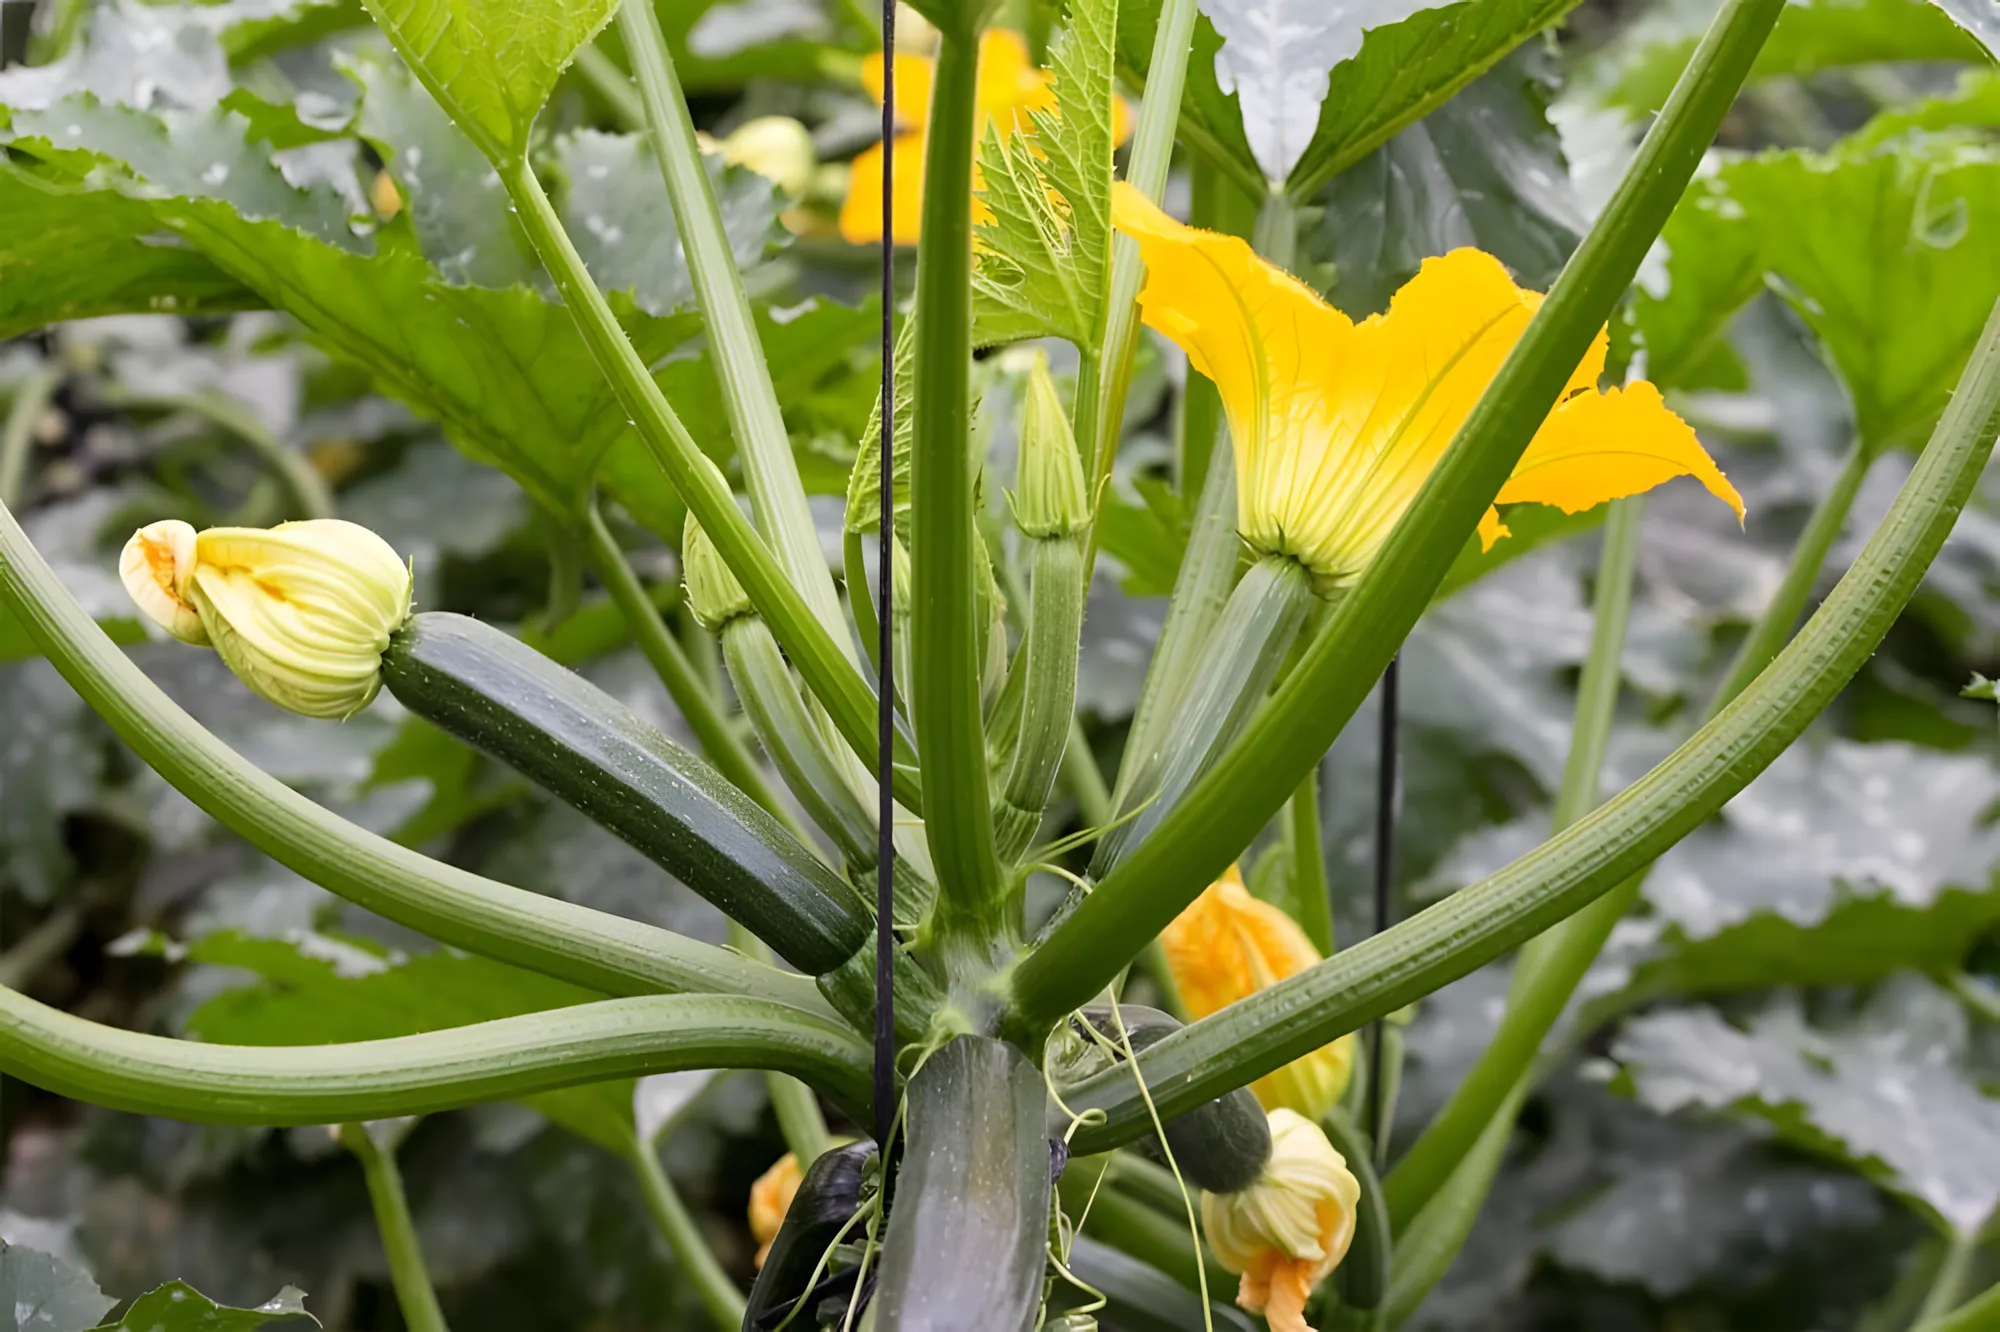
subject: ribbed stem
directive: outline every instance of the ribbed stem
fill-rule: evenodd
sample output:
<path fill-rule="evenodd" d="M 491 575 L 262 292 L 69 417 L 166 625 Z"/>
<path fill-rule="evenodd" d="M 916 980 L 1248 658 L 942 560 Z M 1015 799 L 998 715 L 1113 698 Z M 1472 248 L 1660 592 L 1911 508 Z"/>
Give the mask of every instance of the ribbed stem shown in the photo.
<path fill-rule="evenodd" d="M 743 1324 L 746 1301 L 705 1241 L 699 1226 L 661 1166 L 656 1145 L 635 1140 L 630 1157 L 649 1215 L 668 1244 L 719 1332 L 731 1332 Z"/>
<path fill-rule="evenodd" d="M 1106 873 L 1131 849 L 1142 844 L 1223 749 L 1235 739 L 1264 698 L 1314 603 L 1309 578 L 1302 566 L 1286 557 L 1266 557 L 1250 568 L 1237 585 L 1205 646 L 1204 654 L 1164 741 L 1165 755 L 1155 789 L 1132 788 L 1125 797 L 1125 810 L 1152 801 L 1136 818 L 1114 830 L 1101 841 L 1092 867 L 1094 875 Z"/>
<path fill-rule="evenodd" d="M 1063 776 L 1072 796 L 1077 802 L 1081 819 L 1087 827 L 1101 827 L 1111 819 L 1112 810 L 1110 793 L 1082 726 L 1081 718 L 1071 713 L 1069 740 L 1063 755 Z"/>
<path fill-rule="evenodd" d="M 643 101 L 650 137 L 662 174 L 703 318 L 710 364 L 715 370 L 761 532 L 830 639 L 852 664 L 856 659 L 817 534 L 769 368 L 671 56 L 652 5 L 620 5 L 617 20 Z"/>
<path fill-rule="evenodd" d="M 1715 697 L 1717 707 L 1734 697 L 1766 667 L 1784 645 L 1810 597 L 1832 545 L 1838 539 L 1873 458 L 1858 439 L 1853 442 L 1829 491 L 1820 499 L 1794 548 L 1781 584 L 1741 647 Z"/>
<path fill-rule="evenodd" d="M 339 1140 L 356 1157 L 361 1166 L 403 1321 L 409 1332 L 448 1332 L 422 1253 L 396 1161 L 394 1145 L 378 1143 L 365 1123 L 346 1123 L 338 1129 Z"/>
<path fill-rule="evenodd" d="M 26 479 L 33 443 L 33 429 L 60 382 L 60 373 L 52 368 L 44 368 L 19 386 L 10 405 L 4 424 L 0 424 L 0 503 L 12 507 L 19 503 Z"/>
<path fill-rule="evenodd" d="M 1510 988 L 1507 1009 L 1498 1030 L 1447 1102 L 1390 1174 L 1385 1184 L 1392 1217 L 1398 1228 L 1410 1223 L 1453 1174 L 1516 1087 L 1526 1079 L 1539 1048 L 1619 919 L 1632 907 L 1638 886 L 1634 879 L 1523 947 Z M 1552 819 L 1552 833 L 1561 833 L 1598 804 L 1602 764 L 1614 721 L 1637 557 L 1642 499 L 1614 501 L 1607 516 L 1595 594 L 1593 641 L 1580 679 L 1569 754 Z"/>
<path fill-rule="evenodd" d="M 626 621 L 638 646 L 651 664 L 698 741 L 705 756 L 726 779 L 773 814 L 804 842 L 811 840 L 769 784 L 763 772 L 671 632 L 594 504 L 588 514 L 584 532 L 587 557 Z"/>
<path fill-rule="evenodd" d="M 1291 862 L 1290 878 L 1292 894 L 1290 912 L 1323 957 L 1334 952 L 1334 931 L 1322 833 L 1317 768 L 1307 774 L 1288 805 L 1288 822 Z"/>
<path fill-rule="evenodd" d="M 1911 1332 L 1989 1332 L 2000 1323 L 2000 1284 L 1996 1284 L 1977 1297 L 1938 1319 L 1917 1324 Z"/>
<path fill-rule="evenodd" d="M 873 768 L 877 758 L 874 696 L 852 661 L 820 622 L 770 550 L 738 508 L 725 480 L 703 454 L 649 372 L 569 238 L 549 198 L 525 159 L 497 168 L 524 231 L 562 295 L 581 336 L 649 451 L 769 624 L 795 666 L 860 758 Z M 898 754 L 897 795 L 905 806 L 920 812 L 923 797 L 913 764 L 906 771 Z"/>
<path fill-rule="evenodd" d="M 823 1007 L 809 983 L 679 935 L 495 882 L 428 858 L 349 823 L 262 772 L 199 725 L 144 675 L 64 588 L 4 506 L 0 506 L 0 595 L 59 673 L 138 755 L 199 807 L 294 872 L 359 905 L 451 945 L 608 993 L 629 994 L 675 989 L 779 996 L 810 1010 Z M 309 1122 L 333 1122 L 345 1116 L 325 1115 Z"/>
<path fill-rule="evenodd" d="M 1580 910 L 1651 862 L 1725 804 L 1792 743 L 1871 655 L 1916 590 L 1987 463 L 2000 422 L 2000 307 L 1996 307 L 1938 428 L 1867 548 L 1797 637 L 1747 690 L 1633 786 L 1511 865 L 1378 935 L 1162 1040 L 1139 1058 L 1160 1114 L 1172 1116 L 1247 1082 L 1456 979 Z M 1067 1090 L 1064 1098 L 1078 1114 L 1093 1106 L 1108 1111 L 1105 1125 L 1079 1131 L 1072 1144 L 1078 1152 L 1102 1150 L 1145 1132 L 1149 1112 L 1123 1069 Z M 1062 928 L 1076 928 L 1085 911 L 1078 909 Z"/>
<path fill-rule="evenodd" d="M 1367 575 L 1349 592 L 1278 693 L 1162 829 L 1093 891 L 1013 973 L 1021 1029 L 1043 1026 L 1095 996 L 1129 958 L 1219 874 L 1284 802 L 1305 772 L 1324 755 L 1396 652 L 1580 363 L 1683 191 L 1783 6 L 1783 0 L 1729 0 L 1642 144 L 1621 184 L 1397 526 Z"/>
<path fill-rule="evenodd" d="M 1974 1234 L 1955 1234 L 1947 1238 L 1940 1263 L 1913 1322 L 1913 1327 L 1919 1329 L 1936 1320 L 1942 1320 L 1960 1305 L 1980 1247 L 1979 1236 Z"/>
<path fill-rule="evenodd" d="M 720 631 L 724 658 L 731 681 L 764 750 L 809 816 L 833 841 L 844 863 L 851 868 L 872 868 L 876 855 L 876 824 L 869 811 L 842 773 L 835 755 L 828 749 L 765 622 L 753 614 L 732 619 Z"/>
<path fill-rule="evenodd" d="M 978 32 L 969 29 L 940 32 L 927 134 L 921 244 L 918 255 L 911 475 L 913 667 L 910 696 L 917 739 L 923 753 L 927 838 L 938 873 L 937 927 L 941 935 L 992 941 L 1007 932 L 1005 889 L 994 853 L 980 694 L 982 629 L 975 578 L 974 472 L 970 449 L 972 174 L 978 83 Z"/>
<path fill-rule="evenodd" d="M 1039 826 L 1070 738 L 1073 720 L 1079 642 L 1084 606 L 1082 542 L 1073 536 L 1031 541 L 1030 619 L 1017 669 L 1023 673 L 1020 719 L 995 816 L 997 853 L 1010 862 L 1026 851 Z"/>

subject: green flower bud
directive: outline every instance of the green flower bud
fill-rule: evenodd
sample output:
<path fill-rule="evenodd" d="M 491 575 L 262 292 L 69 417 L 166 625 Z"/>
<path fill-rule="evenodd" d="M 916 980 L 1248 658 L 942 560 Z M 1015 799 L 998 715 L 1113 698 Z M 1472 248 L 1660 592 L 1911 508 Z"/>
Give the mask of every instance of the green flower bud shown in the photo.
<path fill-rule="evenodd" d="M 689 512 L 686 519 L 681 555 L 684 581 L 689 608 L 699 623 L 711 632 L 718 632 L 731 620 L 756 613 L 747 593 L 716 549 L 693 513 Z"/>
<path fill-rule="evenodd" d="M 1089 525 L 1090 505 L 1077 443 L 1049 371 L 1045 354 L 1037 349 L 1030 368 L 1024 404 L 1015 490 L 1011 505 L 1018 526 L 1028 536 L 1042 539 L 1078 535 Z"/>
<path fill-rule="evenodd" d="M 338 519 L 285 523 L 270 529 L 223 527 L 196 533 L 187 524 L 171 521 L 152 524 L 134 534 L 120 559 L 121 577 L 140 609 L 178 639 L 212 645 L 239 678 L 270 702 L 307 716 L 343 719 L 366 707 L 381 687 L 381 658 L 391 635 L 410 615 L 411 572 L 389 544 L 366 528 Z"/>

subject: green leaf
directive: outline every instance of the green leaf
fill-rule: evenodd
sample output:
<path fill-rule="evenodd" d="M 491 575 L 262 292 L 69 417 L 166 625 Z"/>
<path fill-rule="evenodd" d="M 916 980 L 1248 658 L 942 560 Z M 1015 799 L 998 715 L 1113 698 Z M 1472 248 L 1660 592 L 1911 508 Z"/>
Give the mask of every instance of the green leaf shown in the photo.
<path fill-rule="evenodd" d="M 1667 254 L 1664 279 L 1636 283 L 1628 315 L 1644 354 L 1644 376 L 1665 388 L 1698 382 L 1714 355 L 1733 356 L 1722 336 L 1732 317 L 1764 288 L 1763 248 L 1756 228 L 1747 221 L 1725 178 L 1713 176 L 1694 182 L 1663 229 L 1661 243 Z"/>
<path fill-rule="evenodd" d="M 1981 1089 L 1978 1070 L 1968 1062 L 1968 1017 L 1954 998 L 1922 978 L 1905 972 L 1884 985 L 1857 1012 L 1821 1026 L 1810 1022 L 1796 997 L 1779 997 L 1739 1027 L 1706 1007 L 1662 1011 L 1630 1020 L 1612 1049 L 1642 1102 L 1666 1114 L 1689 1106 L 1739 1112 L 1769 1121 L 1789 1140 L 1844 1162 L 1908 1200 L 1949 1233 L 1971 1237 L 2000 1204 L 2000 1100 Z"/>
<path fill-rule="evenodd" d="M 191 960 L 252 971 L 262 983 L 224 992 L 201 1006 L 188 1020 L 188 1033 L 208 1041 L 247 1045 L 330 1044 L 414 1034 L 589 1002 L 603 996 L 565 983 L 476 956 L 444 952 L 405 957 L 358 940 L 311 934 L 273 941 L 226 930 L 170 951 Z M 633 1082 L 625 1080 L 539 1094 L 524 1102 L 567 1129 L 615 1152 L 625 1149 L 631 1137 Z"/>
<path fill-rule="evenodd" d="M 92 1326 L 117 1301 L 103 1294 L 89 1274 L 40 1252 L 0 1243 L 0 1332 L 79 1332 Z"/>
<path fill-rule="evenodd" d="M 914 430 L 914 414 L 907 409 L 913 391 L 915 350 L 914 321 L 906 318 L 897 330 L 893 348 L 895 401 L 905 406 L 895 414 L 891 444 L 893 475 L 893 522 L 899 532 L 906 530 L 910 503 L 909 484 L 910 457 Z M 881 526 L 880 483 L 881 400 L 878 392 L 865 427 L 856 444 L 856 456 L 849 475 L 844 518 L 845 530 L 856 534 L 877 531 Z"/>
<path fill-rule="evenodd" d="M 1113 171 L 1113 45 L 1116 4 L 1101 0 L 1075 0 L 1066 26 L 1050 55 L 1059 112 L 1034 112 L 1033 149 L 1025 137 L 1004 138 L 990 125 L 982 150 L 983 198 L 994 217 L 978 229 L 983 247 L 975 269 L 974 338 L 981 345 L 1054 334 L 1094 353 L 1101 336 L 1110 265 L 1110 193 Z"/>
<path fill-rule="evenodd" d="M 691 93 L 738 88 L 754 79 L 817 82 L 857 64 L 861 53 L 875 46 L 877 34 L 849 18 L 842 6 L 746 5 L 737 0 L 675 0 L 655 4 L 681 86 Z M 619 35 L 614 27 L 609 40 L 614 43 Z"/>
<path fill-rule="evenodd" d="M 1324 211 L 1306 239 L 1309 256 L 1331 263 L 1336 277 L 1330 299 L 1357 319 L 1386 309 L 1393 292 L 1415 275 L 1423 260 L 1469 245 L 1499 257 L 1523 286 L 1546 291 L 1579 239 L 1586 221 L 1574 196 L 1559 138 L 1545 116 L 1548 100 L 1555 90 L 1554 66 L 1546 49 L 1522 48 L 1449 101 L 1338 176 L 1316 200 Z"/>
<path fill-rule="evenodd" d="M 1979 61 L 1979 46 L 1932 5 L 1920 0 L 1791 0 L 1753 67 L 1750 81 L 1807 75 L 1823 70 L 1861 64 L 1898 61 Z M 1587 67 L 1581 78 L 1605 102 L 1641 113 L 1659 109 L 1715 11 L 1705 0 L 1672 0 L 1649 10 Z"/>
<path fill-rule="evenodd" d="M 183 1281 L 171 1281 L 135 1301 L 118 1321 L 101 1325 L 122 1332 L 256 1332 L 284 1319 L 288 1326 L 321 1325 L 304 1307 L 305 1293 L 289 1284 L 265 1303 L 253 1309 L 222 1306 L 204 1296 Z"/>
<path fill-rule="evenodd" d="M 578 514 L 607 450 L 631 428 L 564 309 L 523 286 L 495 289 L 454 285 L 415 252 L 385 246 L 373 253 L 346 225 L 344 205 L 327 191 L 295 191 L 269 163 L 243 143 L 240 117 L 207 113 L 161 117 L 97 104 L 87 98 L 15 116 L 13 145 L 77 175 L 105 167 L 89 180 L 150 204 L 159 222 L 195 245 L 275 308 L 287 310 L 327 349 L 373 373 L 380 389 L 441 424 L 454 445 L 476 460 L 502 468 L 552 513 Z M 699 326 L 692 314 L 655 320 L 626 304 L 623 318 L 641 354 L 653 360 L 685 342 Z M 656 509 L 670 502 L 671 491 L 657 471 L 621 473 L 613 492 L 636 509 Z"/>
<path fill-rule="evenodd" d="M 1119 585 L 1130 596 L 1165 596 L 1172 593 L 1190 535 L 1194 515 L 1180 493 L 1163 478 L 1142 475 L 1132 478 L 1131 487 L 1139 502 L 1129 500 L 1116 480 L 1105 491 L 1098 510 L 1097 535 L 1103 552 L 1116 558 L 1126 571 Z"/>
<path fill-rule="evenodd" d="M 58 321 L 146 309 L 190 315 L 221 313 L 260 306 L 261 298 L 162 226 L 145 204 L 45 181 L 10 161 L 0 160 L 0 213 L 8 222 L 0 231 L 0 341 Z"/>
<path fill-rule="evenodd" d="M 526 153 L 530 128 L 577 49 L 592 39 L 616 11 L 616 0 L 364 0 L 367 10 L 451 118 L 495 165 L 518 160 Z"/>

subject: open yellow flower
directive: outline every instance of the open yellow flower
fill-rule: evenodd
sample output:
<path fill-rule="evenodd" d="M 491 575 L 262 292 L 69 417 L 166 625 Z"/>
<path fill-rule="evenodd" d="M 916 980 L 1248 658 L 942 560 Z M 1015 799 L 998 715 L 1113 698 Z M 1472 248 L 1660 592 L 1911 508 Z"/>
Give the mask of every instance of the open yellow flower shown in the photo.
<path fill-rule="evenodd" d="M 1237 867 L 1233 866 L 1167 926 L 1160 937 L 1169 970 L 1190 1017 L 1198 1020 L 1323 960 L 1298 924 L 1280 909 L 1249 894 Z M 1288 1109 L 1315 1120 L 1327 1114 L 1345 1090 L 1353 1068 L 1355 1038 L 1351 1033 L 1257 1080 L 1251 1087 L 1266 1110 Z"/>
<path fill-rule="evenodd" d="M 1269 1112 L 1273 1154 L 1256 1183 L 1236 1193 L 1202 1195 L 1203 1230 L 1221 1263 L 1240 1277 L 1238 1305 L 1265 1316 L 1271 1332 L 1312 1332 L 1303 1315 L 1312 1291 L 1345 1257 L 1356 1233 L 1360 1184 L 1317 1124 L 1287 1109 Z"/>
<path fill-rule="evenodd" d="M 895 244 L 914 245 L 919 237 L 927 126 L 935 62 L 923 56 L 899 54 L 895 62 L 895 97 L 899 131 L 890 145 L 875 144 L 854 157 L 839 221 L 840 234 L 851 243 L 870 243 L 882 240 L 881 199 L 885 151 L 893 162 L 894 186 L 890 230 Z M 1024 39 L 1012 30 L 994 27 L 981 36 L 974 143 L 983 139 L 988 120 L 995 121 L 1004 136 L 1033 132 L 1032 112 L 1057 110 L 1057 96 L 1046 73 L 1032 65 Z M 885 61 L 879 51 L 865 58 L 863 82 L 879 104 L 885 91 Z M 1113 140 L 1122 141 L 1130 131 L 1130 116 L 1122 101 L 1113 101 Z M 975 198 L 974 222 L 986 221 L 991 216 Z"/>
<path fill-rule="evenodd" d="M 754 1256 L 755 1266 L 761 1269 L 803 1180 L 803 1171 L 795 1154 L 788 1151 L 752 1184 L 748 1206 L 748 1223 L 753 1236 L 760 1246 Z"/>
<path fill-rule="evenodd" d="M 1140 192 L 1121 182 L 1113 191 L 1113 225 L 1138 241 L 1148 271 L 1140 302 L 1145 322 L 1175 342 L 1218 388 L 1235 446 L 1240 535 L 1258 553 L 1292 557 L 1306 567 L 1323 590 L 1349 586 L 1366 569 L 1521 335 L 1542 297 L 1517 286 L 1497 259 L 1473 248 L 1428 260 L 1383 313 L 1356 324 L 1295 278 L 1257 256 L 1242 239 L 1190 228 L 1165 214 Z M 1743 501 L 1686 425 L 1647 382 L 1598 391 L 1608 343 L 1601 330 L 1495 502 L 1550 504 L 1572 513 L 1647 490 L 1677 476 L 1692 476 L 1742 517 Z M 1491 508 L 1479 527 L 1486 547 L 1508 532 Z"/>
<path fill-rule="evenodd" d="M 120 555 L 121 579 L 141 610 L 175 637 L 192 644 L 213 646 L 236 675 L 266 700 L 307 716 L 343 719 L 366 707 L 381 687 L 381 660 L 392 632 L 410 617 L 411 571 L 390 545 L 365 527 L 333 518 L 280 524 L 270 529 L 219 527 L 198 532 L 178 519 L 157 522 L 135 532 Z"/>

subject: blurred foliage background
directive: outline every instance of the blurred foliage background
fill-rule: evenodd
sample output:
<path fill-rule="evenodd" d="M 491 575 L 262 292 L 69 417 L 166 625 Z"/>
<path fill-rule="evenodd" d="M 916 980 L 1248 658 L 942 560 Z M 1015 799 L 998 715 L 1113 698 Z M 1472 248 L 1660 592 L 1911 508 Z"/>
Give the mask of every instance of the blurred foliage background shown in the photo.
<path fill-rule="evenodd" d="M 1804 742 L 1660 864 L 1564 1023 L 1561 1059 L 1529 1104 L 1489 1208 L 1453 1273 L 1407 1325 L 1417 1329 L 1888 1329 L 1907 1325 L 1950 1251 L 1971 1290 L 2000 1279 L 2000 1243 L 1974 1244 L 2000 1202 L 2000 755 L 1994 703 L 1959 697 L 1973 673 L 2000 674 L 2000 472 L 1991 476 L 1885 648 Z M 200 256 L 170 245 L 110 247 L 48 229 L 0 160 L 1 493 L 72 588 L 174 698 L 258 764 L 363 825 L 499 879 L 723 942 L 723 918 L 626 846 L 382 699 L 342 726 L 287 716 L 249 695 L 213 656 L 146 639 L 114 576 L 116 544 L 142 520 L 270 523 L 326 496 L 415 561 L 418 604 L 507 623 L 685 741 L 679 718 L 576 558 L 513 480 L 456 450 L 395 377 L 212 269 L 201 308 L 19 327 L 22 289 L 116 263 L 190 291 Z M 1630 781 L 1675 743 L 1779 580 L 1794 537 L 1858 448 L 1867 472 L 1828 583 L 1893 496 L 2000 281 L 2000 79 L 1977 44 L 1919 0 L 1796 0 L 1726 128 L 1720 152 L 1654 252 L 1621 330 L 1746 496 L 1745 529 L 1689 486 L 1649 500 L 1610 782 Z M 137 761 L 0 617 L 0 981 L 98 1021 L 203 1038 L 274 1042 L 341 1039 L 408 995 L 456 996 L 472 1014 L 514 981 L 331 897 L 225 833 Z M 20 134 L 62 94 L 95 93 L 94 144 L 118 142 L 120 108 L 224 108 L 250 125 L 227 150 L 191 138 L 121 150 L 155 179 L 278 170 L 298 227 L 367 218 L 379 252 L 347 273 L 367 317 L 432 348 L 459 336 L 555 395 L 590 366 L 511 322 L 547 291 L 476 159 L 349 3 L 269 0 L 170 8 L 125 0 L 0 4 L 0 97 Z M 0 1089 L 0 1237 L 73 1263 L 118 1297 L 182 1277 L 217 1300 L 253 1305 L 294 1284 L 329 1328 L 400 1327 L 358 1166 L 323 1130 L 259 1131 L 176 1124 L 69 1104 L 9 1078 Z M 1574 244 L 1709 16 L 1707 0 L 1592 0 L 1319 191 L 1301 263 L 1343 309 L 1372 313 L 1428 253 L 1477 243 L 1544 288 Z M 787 188 L 731 165 L 722 192 L 831 560 L 839 557 L 840 497 L 878 376 L 873 254 L 834 235 L 843 161 L 876 136 L 858 62 L 876 38 L 849 0 L 668 0 L 660 9 L 701 122 L 717 140 L 765 114 L 803 120 L 821 166 Z M 1588 636 L 1595 535 L 1572 524 L 1437 604 L 1404 652 L 1402 910 L 1472 882 L 1544 836 Z M 622 1163 L 591 1139 L 589 1110 L 497 1104 L 417 1124 L 401 1155 L 425 1251 L 454 1325 L 482 1330 L 704 1326 Z M 659 182 L 601 65 L 619 57 L 607 38 L 544 115 L 542 153 L 600 282 L 631 295 L 703 446 L 730 456 Z M 1086 623 L 1078 702 L 1100 763 L 1114 767 L 1190 516 L 1175 479 L 1185 365 L 1150 341 L 1142 354 Z M 748 1275 L 747 1190 L 783 1148 L 757 1077 L 677 1078 L 636 1088 L 641 1123 L 676 1114 L 664 1159 L 726 1265 Z M 1399 1125 L 1414 1134 L 1479 1051 L 1506 992 L 1504 964 L 1459 981 L 1409 1013 Z M 1343 939 L 1367 932 L 1376 721 L 1364 712 L 1324 764 L 1326 847 Z M 678 607 L 677 511 L 638 468 L 620 485 L 622 536 L 708 671 L 715 651 Z M 982 416 L 994 472 L 1008 479 L 1026 361 L 1014 350 L 982 361 Z M 1016 0 L 1005 16 L 1038 44 L 1053 21 L 1047 0 Z"/>

